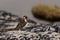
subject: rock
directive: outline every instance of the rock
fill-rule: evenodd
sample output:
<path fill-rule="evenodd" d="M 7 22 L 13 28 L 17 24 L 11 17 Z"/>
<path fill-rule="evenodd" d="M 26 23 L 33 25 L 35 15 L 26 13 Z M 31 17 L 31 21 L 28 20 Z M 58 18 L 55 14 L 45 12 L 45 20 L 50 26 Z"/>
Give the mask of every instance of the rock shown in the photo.
<path fill-rule="evenodd" d="M 32 13 L 36 18 L 45 20 L 52 21 L 60 21 L 60 8 L 58 8 L 55 6 L 51 6 L 43 4 L 39 4 L 34 6 L 33 5 L 32 12 Z"/>

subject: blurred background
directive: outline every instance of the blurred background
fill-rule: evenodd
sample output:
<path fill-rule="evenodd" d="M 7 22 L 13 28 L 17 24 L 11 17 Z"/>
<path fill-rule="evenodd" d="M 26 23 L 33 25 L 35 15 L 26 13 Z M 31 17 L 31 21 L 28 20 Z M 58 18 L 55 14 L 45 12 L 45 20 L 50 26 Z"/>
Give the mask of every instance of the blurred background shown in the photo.
<path fill-rule="evenodd" d="M 17 15 L 21 17 L 25 15 L 29 17 L 27 18 L 29 18 L 37 22 L 44 23 L 50 23 L 48 22 L 43 20 L 39 20 L 33 17 L 33 16 L 31 12 L 32 7 L 37 4 L 41 3 L 42 4 L 52 5 L 56 5 L 60 7 L 60 0 L 0 0 L 0 10 L 4 10 L 8 12 L 12 12 L 10 13 Z"/>

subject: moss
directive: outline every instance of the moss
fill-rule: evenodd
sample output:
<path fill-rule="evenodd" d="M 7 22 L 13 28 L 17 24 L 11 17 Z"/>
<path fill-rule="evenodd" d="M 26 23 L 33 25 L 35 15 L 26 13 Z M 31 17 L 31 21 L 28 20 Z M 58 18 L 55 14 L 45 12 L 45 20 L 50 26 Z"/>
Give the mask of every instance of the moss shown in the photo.
<path fill-rule="evenodd" d="M 32 13 L 36 18 L 43 19 L 50 21 L 60 21 L 60 9 L 59 8 L 55 6 L 51 6 L 43 4 L 38 4 L 40 5 L 33 6 L 32 11 Z"/>

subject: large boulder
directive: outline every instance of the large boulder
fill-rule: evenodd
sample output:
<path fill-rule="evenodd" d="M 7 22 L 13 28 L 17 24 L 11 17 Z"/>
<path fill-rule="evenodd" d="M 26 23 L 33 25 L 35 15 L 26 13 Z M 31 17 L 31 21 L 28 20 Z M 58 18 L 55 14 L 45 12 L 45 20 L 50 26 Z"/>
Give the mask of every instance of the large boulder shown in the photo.
<path fill-rule="evenodd" d="M 60 21 L 60 8 L 59 8 L 56 6 L 52 6 L 48 5 L 50 6 L 43 4 L 39 4 L 35 6 L 33 6 L 32 11 L 32 13 L 35 17 L 48 20 L 51 21 Z"/>

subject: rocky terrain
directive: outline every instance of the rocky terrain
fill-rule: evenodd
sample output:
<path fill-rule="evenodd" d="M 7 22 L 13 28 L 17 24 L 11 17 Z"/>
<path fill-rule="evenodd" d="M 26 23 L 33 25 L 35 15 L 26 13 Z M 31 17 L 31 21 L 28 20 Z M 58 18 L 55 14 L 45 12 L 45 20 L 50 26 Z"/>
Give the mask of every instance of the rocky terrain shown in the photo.
<path fill-rule="evenodd" d="M 19 18 L 21 17 L 19 17 L 8 12 L 2 11 L 0 11 L 0 17 L 1 15 L 0 19 L 1 23 L 0 21 L 0 40 L 60 40 L 60 25 L 58 24 L 48 24 L 42 23 L 38 23 L 33 20 L 29 19 L 24 21 L 23 22 L 21 18 L 23 17 Z"/>

